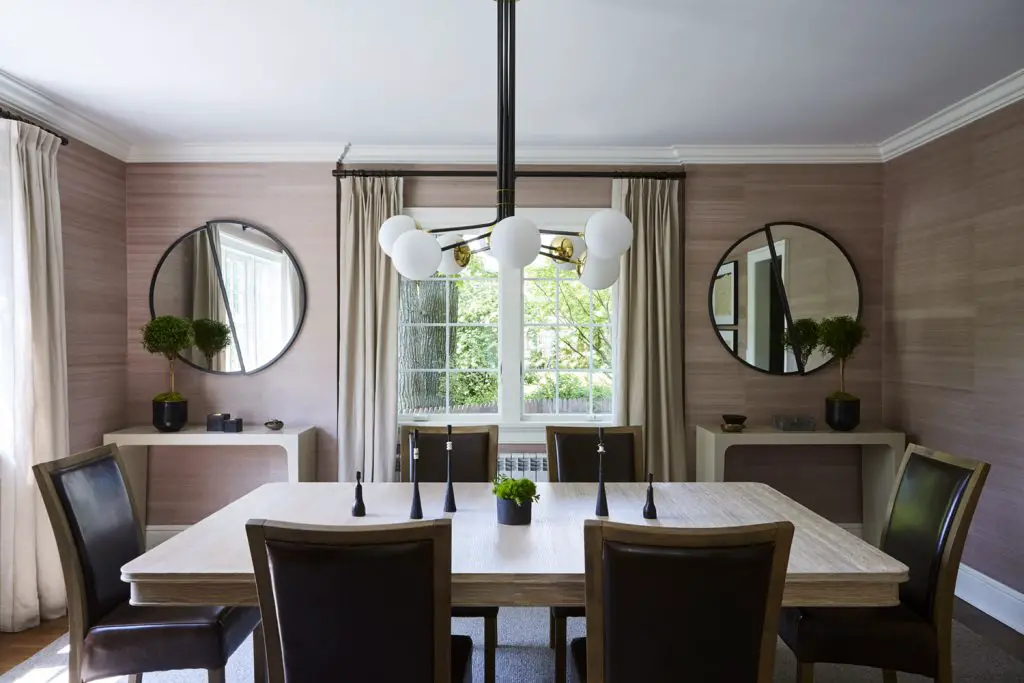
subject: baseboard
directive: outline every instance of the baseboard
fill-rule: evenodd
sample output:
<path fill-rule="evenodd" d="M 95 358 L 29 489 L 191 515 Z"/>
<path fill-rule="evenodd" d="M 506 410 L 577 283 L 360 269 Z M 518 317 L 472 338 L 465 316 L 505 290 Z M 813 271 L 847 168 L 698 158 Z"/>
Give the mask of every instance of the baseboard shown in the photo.
<path fill-rule="evenodd" d="M 961 564 L 955 591 L 956 596 L 1020 633 L 1024 635 L 1024 594 L 1019 592 L 965 564 Z"/>
<path fill-rule="evenodd" d="M 149 550 L 188 528 L 189 525 L 147 525 L 145 534 L 146 546 Z"/>
<path fill-rule="evenodd" d="M 863 523 L 838 523 L 837 525 L 855 536 L 859 538 L 863 538 Z"/>

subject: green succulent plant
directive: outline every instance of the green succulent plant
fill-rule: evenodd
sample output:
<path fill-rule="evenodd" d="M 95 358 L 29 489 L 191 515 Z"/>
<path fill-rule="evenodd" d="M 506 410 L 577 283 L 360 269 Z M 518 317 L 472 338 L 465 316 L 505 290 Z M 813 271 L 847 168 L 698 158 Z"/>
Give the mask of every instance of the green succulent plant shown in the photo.
<path fill-rule="evenodd" d="M 521 506 L 527 502 L 535 502 L 539 501 L 535 482 L 527 478 L 515 479 L 503 474 L 497 477 L 493 483 L 492 492 L 500 499 L 516 501 L 517 506 Z"/>
<path fill-rule="evenodd" d="M 846 364 L 867 335 L 867 330 L 861 322 L 849 316 L 838 316 L 822 320 L 819 324 L 819 345 L 821 349 L 839 361 L 840 373 L 840 389 L 828 397 L 835 400 L 856 400 L 857 397 L 845 392 L 845 370 Z"/>
<path fill-rule="evenodd" d="M 231 342 L 231 334 L 229 326 L 222 322 L 206 318 L 201 318 L 193 321 L 192 326 L 194 337 L 194 345 L 206 358 L 208 367 L 213 368 L 213 357 L 228 347 Z"/>
<path fill-rule="evenodd" d="M 167 315 L 154 318 L 141 328 L 142 340 L 143 347 L 150 353 L 162 355 L 168 360 L 169 382 L 169 391 L 156 395 L 153 400 L 167 402 L 185 401 L 184 397 L 175 390 L 175 383 L 174 364 L 178 354 L 192 347 L 194 340 L 192 324 L 189 320 L 176 316 Z"/>

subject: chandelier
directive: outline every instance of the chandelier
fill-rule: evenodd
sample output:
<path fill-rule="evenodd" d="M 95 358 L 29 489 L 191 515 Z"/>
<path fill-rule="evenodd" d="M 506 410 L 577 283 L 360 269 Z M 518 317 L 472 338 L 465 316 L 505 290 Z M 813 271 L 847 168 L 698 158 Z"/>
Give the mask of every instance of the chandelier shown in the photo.
<path fill-rule="evenodd" d="M 551 259 L 559 270 L 575 270 L 582 284 L 592 290 L 606 289 L 619 278 L 620 258 L 631 246 L 633 235 L 632 223 L 622 212 L 609 209 L 597 211 L 579 232 L 540 229 L 531 221 L 515 214 L 515 10 L 517 0 L 496 0 L 498 15 L 498 107 L 497 187 L 496 218 L 484 224 L 428 229 L 422 229 L 411 216 L 393 215 L 382 224 L 378 236 L 380 247 L 392 260 L 399 273 L 409 280 L 426 280 L 438 272 L 447 275 L 457 275 L 469 264 L 474 254 L 488 251 L 501 266 L 519 269 L 531 264 L 539 254 Z M 542 235 L 556 236 L 548 245 L 543 243 Z"/>

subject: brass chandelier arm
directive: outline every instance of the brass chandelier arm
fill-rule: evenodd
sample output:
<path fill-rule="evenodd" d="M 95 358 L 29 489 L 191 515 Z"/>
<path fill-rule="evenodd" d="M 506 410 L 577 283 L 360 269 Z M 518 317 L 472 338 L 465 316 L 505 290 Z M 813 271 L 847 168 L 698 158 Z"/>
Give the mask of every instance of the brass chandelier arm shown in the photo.
<path fill-rule="evenodd" d="M 465 246 L 478 241 L 487 239 L 490 235 L 488 232 L 487 234 L 471 237 L 441 248 L 442 252 Z"/>

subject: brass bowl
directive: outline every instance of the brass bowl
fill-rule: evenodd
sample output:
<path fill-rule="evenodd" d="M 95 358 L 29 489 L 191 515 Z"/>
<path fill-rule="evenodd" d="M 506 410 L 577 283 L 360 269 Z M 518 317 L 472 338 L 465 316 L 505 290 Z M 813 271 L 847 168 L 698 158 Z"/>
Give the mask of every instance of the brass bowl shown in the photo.
<path fill-rule="evenodd" d="M 283 428 L 284 424 L 281 420 L 273 419 L 263 423 L 267 428 L 274 431 L 277 431 Z"/>

